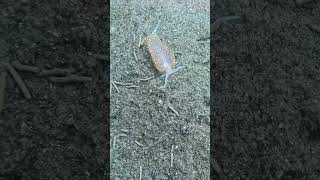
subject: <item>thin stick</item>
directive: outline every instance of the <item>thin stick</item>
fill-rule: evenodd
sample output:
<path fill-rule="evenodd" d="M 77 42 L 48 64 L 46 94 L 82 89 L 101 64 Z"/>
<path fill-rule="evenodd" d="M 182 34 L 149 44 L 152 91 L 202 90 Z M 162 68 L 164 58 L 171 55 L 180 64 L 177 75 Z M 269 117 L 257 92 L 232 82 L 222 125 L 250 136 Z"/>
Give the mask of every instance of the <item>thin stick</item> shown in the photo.
<path fill-rule="evenodd" d="M 87 82 L 92 81 L 92 78 L 91 77 L 81 76 L 73 75 L 69 75 L 71 76 L 61 77 L 50 77 L 49 80 L 53 82 L 60 83 L 66 83 L 81 82 Z"/>
<path fill-rule="evenodd" d="M 211 164 L 212 166 L 214 171 L 221 176 L 223 174 L 222 170 L 220 166 L 215 159 L 213 159 L 211 160 Z"/>
<path fill-rule="evenodd" d="M 147 81 L 153 78 L 155 76 L 151 76 L 153 77 L 150 77 L 142 79 L 139 78 L 138 80 L 141 81 Z"/>
<path fill-rule="evenodd" d="M 11 63 L 13 67 L 21 71 L 23 71 L 35 73 L 39 73 L 40 71 L 41 70 L 37 67 L 28 65 L 24 65 L 22 64 L 18 61 L 14 61 Z"/>
<path fill-rule="evenodd" d="M 137 60 L 138 62 L 137 54 L 136 56 L 135 50 L 133 50 L 133 54 L 136 62 Z"/>
<path fill-rule="evenodd" d="M 137 41 L 136 40 L 135 38 L 136 38 L 134 33 L 133 35 L 133 42 Z"/>
<path fill-rule="evenodd" d="M 135 140 L 135 143 L 142 147 L 144 147 L 142 146 L 144 145 L 139 142 Z"/>
<path fill-rule="evenodd" d="M 113 139 L 113 145 L 112 149 L 115 149 L 117 136 L 115 135 Z"/>
<path fill-rule="evenodd" d="M 221 17 L 216 20 L 216 21 L 209 25 L 212 27 L 210 27 L 212 31 L 215 31 L 220 28 L 221 25 L 227 21 L 232 20 L 237 20 L 241 18 L 238 16 L 223 16 L 225 17 Z"/>
<path fill-rule="evenodd" d="M 124 87 L 131 88 L 138 88 L 140 86 L 133 85 L 129 85 L 131 86 L 126 86 Z"/>
<path fill-rule="evenodd" d="M 11 74 L 19 87 L 24 95 L 26 97 L 24 98 L 30 99 L 31 97 L 31 95 L 24 82 L 21 77 L 15 69 L 8 63 L 3 63 Z"/>
<path fill-rule="evenodd" d="M 167 104 L 169 109 L 172 110 L 179 118 L 179 113 L 174 109 L 169 100 L 167 100 Z"/>
<path fill-rule="evenodd" d="M 171 109 L 179 118 L 179 114 L 172 106 L 168 106 L 170 110 Z"/>
<path fill-rule="evenodd" d="M 139 38 L 138 47 L 142 46 L 141 45 L 141 40 L 142 34 L 140 34 Z"/>
<path fill-rule="evenodd" d="M 70 68 L 70 69 L 54 68 L 55 69 L 43 70 L 40 72 L 41 77 L 42 76 L 64 76 L 69 75 L 75 72 L 75 69 Z"/>
<path fill-rule="evenodd" d="M 111 81 L 112 84 L 115 88 L 118 93 L 120 93 L 120 92 L 117 86 L 114 82 L 115 81 Z"/>
<path fill-rule="evenodd" d="M 126 129 L 122 129 L 119 131 L 125 132 L 123 133 L 127 133 L 130 132 Z"/>
<path fill-rule="evenodd" d="M 140 166 L 140 174 L 139 179 L 142 180 L 142 166 Z"/>
<path fill-rule="evenodd" d="M 129 86 L 134 84 L 132 83 L 123 83 L 115 81 L 113 81 L 115 84 L 125 86 Z"/>
<path fill-rule="evenodd" d="M 121 133 L 123 134 L 118 134 L 118 137 L 126 137 L 128 135 L 126 134 Z"/>
<path fill-rule="evenodd" d="M 156 34 L 156 32 L 159 26 L 160 22 L 160 20 L 158 20 L 158 23 L 156 27 L 152 32 L 151 34 Z"/>
<path fill-rule="evenodd" d="M 173 149 L 174 145 L 172 145 L 171 148 L 171 161 L 170 166 L 173 167 L 173 157 L 174 159 L 173 154 Z"/>

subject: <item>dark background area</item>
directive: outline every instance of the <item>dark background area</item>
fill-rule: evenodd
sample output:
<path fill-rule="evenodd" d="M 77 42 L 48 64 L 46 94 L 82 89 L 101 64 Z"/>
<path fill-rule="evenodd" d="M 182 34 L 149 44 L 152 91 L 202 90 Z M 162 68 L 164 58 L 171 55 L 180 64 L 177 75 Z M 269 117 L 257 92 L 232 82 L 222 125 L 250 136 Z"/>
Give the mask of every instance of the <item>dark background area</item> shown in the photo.
<path fill-rule="evenodd" d="M 108 82 L 108 64 L 105 58 L 96 58 L 98 54 L 106 54 L 109 44 L 107 31 L 108 21 L 108 8 L 105 1 L 70 0 L 66 1 L 31 1 L 27 0 L 15 1 L 10 0 L 0 2 L 0 57 L 2 72 L 4 68 L 3 63 L 10 63 L 17 61 L 25 65 L 33 66 L 42 70 L 48 70 L 56 68 L 69 69 L 74 75 L 90 77 L 93 79 L 89 82 L 69 83 L 58 83 L 50 81 L 51 76 L 42 76 L 38 73 L 24 72 L 16 69 L 28 88 L 32 97 L 31 99 L 26 99 L 9 72 L 3 81 L 6 85 L 5 90 L 0 93 L 5 95 L 0 118 L 0 147 L 0 179 L 6 180 L 33 179 L 100 179 L 104 177 L 106 166 L 105 161 L 108 155 L 107 137 L 108 133 L 107 122 L 107 110 L 109 106 L 106 97 L 109 93 Z"/>
<path fill-rule="evenodd" d="M 213 58 L 211 72 L 213 72 L 211 101 L 212 115 L 211 120 L 212 132 L 213 174 L 215 178 L 219 177 L 229 179 L 320 179 L 320 73 L 319 69 L 320 65 L 320 4 L 316 1 L 310 1 L 304 4 L 298 4 L 293 0 L 286 0 L 282 1 L 270 0 L 255 1 L 247 0 L 237 1 L 228 0 L 224 1 L 217 1 L 211 4 L 212 34 L 212 40 Z M 239 18 L 224 18 L 227 16 L 239 16 Z"/>

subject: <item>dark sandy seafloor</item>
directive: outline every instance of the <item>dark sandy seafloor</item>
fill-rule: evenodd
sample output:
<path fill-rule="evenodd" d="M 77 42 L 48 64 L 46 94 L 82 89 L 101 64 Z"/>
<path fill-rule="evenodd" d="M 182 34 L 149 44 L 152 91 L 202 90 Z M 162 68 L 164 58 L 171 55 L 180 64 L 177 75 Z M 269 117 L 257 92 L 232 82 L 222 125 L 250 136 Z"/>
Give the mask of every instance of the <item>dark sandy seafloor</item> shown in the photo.
<path fill-rule="evenodd" d="M 209 97 L 210 89 L 209 85 L 210 79 L 209 68 L 210 44 L 209 35 L 210 21 L 208 1 L 200 1 L 196 2 L 188 1 L 119 1 L 113 0 L 111 4 L 111 34 L 110 38 L 111 46 L 111 80 L 114 84 L 111 89 L 111 159 L 111 179 L 118 179 L 141 178 L 146 179 L 209 179 L 209 148 L 210 142 Z M 183 66 L 185 68 L 170 76 L 168 86 L 164 91 L 158 88 L 163 85 L 164 81 L 154 67 L 145 47 L 139 48 L 139 40 L 152 32 L 159 21 L 157 33 L 161 40 L 167 44 L 172 51 L 176 53 L 176 67 Z"/>
<path fill-rule="evenodd" d="M 25 96 L 11 74 L 8 70 L 5 79 L 0 72 L 0 85 L 6 84 L 0 93 L 2 104 L 0 118 L 0 180 L 68 179 L 101 179 L 105 178 L 107 151 L 107 120 L 108 70 L 107 61 L 97 59 L 92 55 L 99 54 L 107 54 L 108 45 L 107 18 L 107 5 L 105 1 L 87 1 L 83 0 L 53 1 L 26 0 L 16 1 L 9 0 L 0 2 L 0 69 L 5 69 L 1 63 L 9 63 L 18 62 L 23 65 L 27 65 L 52 75 L 42 75 L 24 68 L 14 67 L 29 91 L 31 98 Z M 85 76 L 91 78 L 91 82 L 65 83 L 52 82 L 50 78 L 57 76 L 66 76 L 65 72 L 71 72 L 77 76 Z"/>
<path fill-rule="evenodd" d="M 214 74 L 212 81 L 212 114 L 211 118 L 212 128 L 213 156 L 220 168 L 211 169 L 216 178 L 235 179 L 250 179 L 313 180 L 320 179 L 320 58 L 320 1 L 311 1 L 302 5 L 296 4 L 294 0 L 276 1 L 252 1 L 248 0 L 238 1 L 227 0 L 225 1 L 216 1 L 211 11 L 212 29 L 212 45 L 214 61 L 212 63 L 211 70 Z M 239 20 L 224 21 L 219 27 L 213 22 L 227 16 L 240 16 Z"/>

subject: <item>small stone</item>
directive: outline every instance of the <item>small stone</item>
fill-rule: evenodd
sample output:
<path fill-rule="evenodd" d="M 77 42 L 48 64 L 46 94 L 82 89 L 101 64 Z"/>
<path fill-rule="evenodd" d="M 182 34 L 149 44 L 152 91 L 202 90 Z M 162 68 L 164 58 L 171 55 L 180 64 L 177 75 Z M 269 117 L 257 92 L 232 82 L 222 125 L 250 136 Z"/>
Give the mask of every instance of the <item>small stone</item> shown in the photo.
<path fill-rule="evenodd" d="M 188 134 L 189 131 L 186 125 L 184 125 L 180 127 L 180 130 L 181 134 L 185 135 Z"/>

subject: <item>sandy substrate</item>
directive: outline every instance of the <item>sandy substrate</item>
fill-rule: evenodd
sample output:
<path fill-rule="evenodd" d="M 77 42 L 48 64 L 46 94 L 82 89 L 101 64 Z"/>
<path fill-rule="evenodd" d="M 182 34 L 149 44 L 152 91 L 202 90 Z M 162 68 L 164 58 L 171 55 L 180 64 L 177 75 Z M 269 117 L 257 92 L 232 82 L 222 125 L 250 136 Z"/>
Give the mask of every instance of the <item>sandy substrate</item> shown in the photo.
<path fill-rule="evenodd" d="M 320 179 L 320 110 L 320 85 L 319 81 L 320 73 L 319 69 L 320 45 L 320 31 L 316 29 L 320 24 L 320 1 L 307 1 L 302 5 L 293 0 L 285 1 L 257 1 L 245 0 L 241 1 L 225 0 L 216 0 L 211 15 L 213 22 L 227 16 L 240 16 L 238 21 L 227 21 L 213 32 L 212 40 L 214 57 L 212 84 L 212 100 L 214 108 L 212 112 L 213 150 L 213 157 L 221 167 L 220 171 L 216 168 L 216 173 L 229 179 L 277 179 L 281 180 L 304 179 L 313 180 Z"/>
<path fill-rule="evenodd" d="M 143 178 L 169 179 L 167 178 L 182 179 L 196 178 L 203 179 L 209 179 L 209 147 L 210 121 L 209 117 L 210 75 L 209 68 L 210 42 L 209 38 L 210 32 L 209 5 L 208 1 L 199 1 L 196 6 L 192 2 L 184 1 L 115 1 L 111 2 L 111 79 L 118 89 L 112 86 L 111 99 L 111 178 L 139 178 L 141 169 Z M 176 53 L 177 65 L 186 67 L 170 77 L 168 86 L 166 90 L 158 90 L 164 81 L 154 67 L 145 48 L 138 48 L 139 39 L 152 31 L 160 20 L 157 35 Z M 142 80 L 151 77 L 147 81 Z"/>

